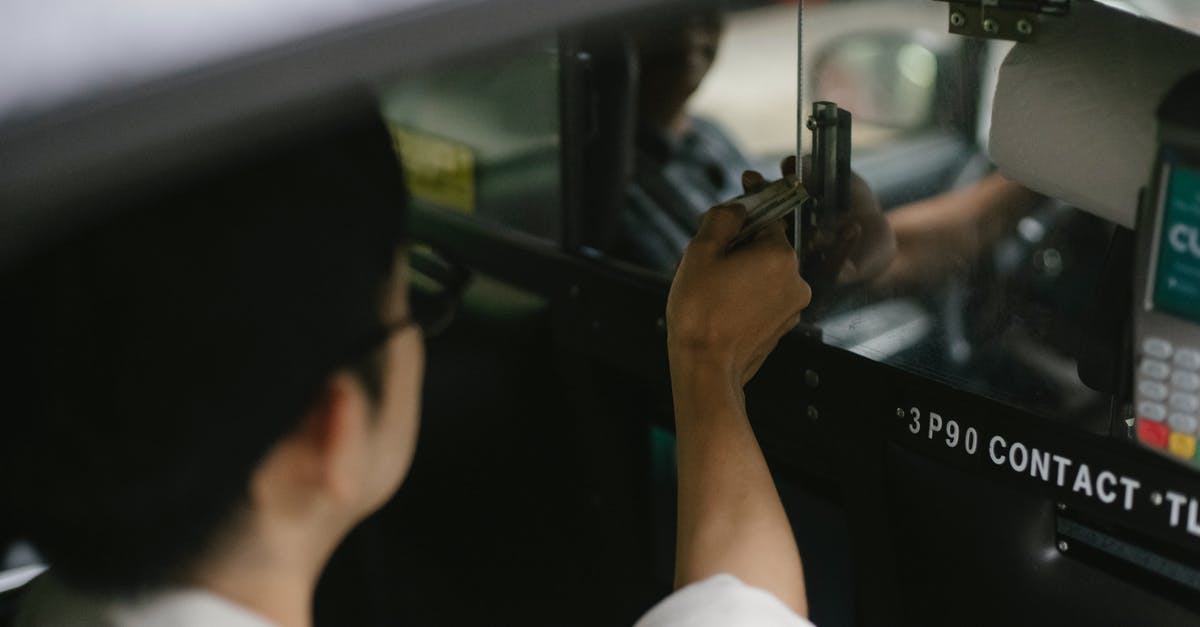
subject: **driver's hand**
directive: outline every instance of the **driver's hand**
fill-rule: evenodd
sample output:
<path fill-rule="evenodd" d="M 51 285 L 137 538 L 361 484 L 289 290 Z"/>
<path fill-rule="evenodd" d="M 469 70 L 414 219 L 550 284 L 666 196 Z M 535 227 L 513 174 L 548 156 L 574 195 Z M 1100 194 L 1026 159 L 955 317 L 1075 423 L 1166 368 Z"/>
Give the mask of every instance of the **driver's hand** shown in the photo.
<path fill-rule="evenodd" d="M 675 276 L 667 303 L 668 345 L 673 376 L 688 368 L 715 369 L 716 373 L 740 389 L 751 379 L 782 336 L 798 324 L 801 312 L 811 299 L 811 289 L 799 275 L 796 255 L 785 234 L 783 221 L 763 229 L 753 240 L 729 252 L 727 248 L 745 222 L 745 209 L 738 204 L 727 204 L 710 209 L 703 217 L 697 234 L 686 250 Z"/>
<path fill-rule="evenodd" d="M 832 259 L 841 260 L 836 280 L 840 285 L 869 281 L 884 273 L 893 262 L 897 252 L 897 241 L 891 225 L 885 216 L 876 197 L 864 180 L 852 171 L 851 176 L 849 206 L 832 233 L 817 235 L 829 237 L 829 241 L 818 242 L 818 246 L 826 246 L 833 249 Z M 764 186 L 768 182 L 757 172 L 749 171 L 743 174 L 743 186 L 748 192 Z M 781 163 L 781 172 L 785 176 L 795 173 L 795 157 L 789 156 Z M 811 159 L 807 156 L 804 161 L 804 180 L 811 180 Z"/>

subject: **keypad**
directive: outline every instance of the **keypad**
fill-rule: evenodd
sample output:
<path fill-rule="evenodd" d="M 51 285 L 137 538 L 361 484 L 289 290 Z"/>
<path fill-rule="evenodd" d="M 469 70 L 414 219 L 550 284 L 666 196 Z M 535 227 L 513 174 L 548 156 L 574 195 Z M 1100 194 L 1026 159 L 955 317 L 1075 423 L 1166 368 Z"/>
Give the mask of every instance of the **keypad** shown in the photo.
<path fill-rule="evenodd" d="M 1135 389 L 1136 431 L 1138 441 L 1169 456 L 1200 467 L 1200 457 L 1197 453 L 1197 438 L 1200 434 L 1200 348 L 1189 346 L 1177 346 L 1163 338 L 1148 336 L 1141 340 Z"/>
<path fill-rule="evenodd" d="M 1195 373 L 1182 371 L 1177 371 L 1170 375 L 1171 386 L 1179 390 L 1193 392 L 1200 390 L 1200 376 Z"/>

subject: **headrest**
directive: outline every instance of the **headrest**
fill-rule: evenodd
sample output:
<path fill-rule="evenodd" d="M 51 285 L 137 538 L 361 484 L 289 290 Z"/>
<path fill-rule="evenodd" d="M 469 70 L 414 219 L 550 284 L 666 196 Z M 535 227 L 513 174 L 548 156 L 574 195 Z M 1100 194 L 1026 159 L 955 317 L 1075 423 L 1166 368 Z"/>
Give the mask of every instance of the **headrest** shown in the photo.
<path fill-rule="evenodd" d="M 1047 20 L 1036 43 L 1015 45 L 1001 66 L 993 108 L 989 150 L 992 159 L 1006 176 L 1038 192 L 1051 196 L 1124 226 L 1134 226 L 1139 190 L 1149 179 L 1156 155 L 1156 110 L 1169 89 L 1186 74 L 1200 66 L 1200 39 L 1183 31 L 1095 2 L 1076 2 L 1069 17 Z"/>

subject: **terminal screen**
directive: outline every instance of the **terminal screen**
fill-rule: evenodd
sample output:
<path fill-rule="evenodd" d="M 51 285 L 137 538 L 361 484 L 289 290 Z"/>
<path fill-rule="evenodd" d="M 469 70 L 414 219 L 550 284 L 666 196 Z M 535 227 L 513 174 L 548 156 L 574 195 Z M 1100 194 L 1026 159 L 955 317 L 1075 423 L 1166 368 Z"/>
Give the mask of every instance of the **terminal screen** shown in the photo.
<path fill-rule="evenodd" d="M 1162 227 L 1159 236 L 1159 250 L 1154 290 L 1154 304 L 1158 309 L 1200 323 L 1200 171 L 1177 164 L 1171 168 L 1163 205 Z"/>

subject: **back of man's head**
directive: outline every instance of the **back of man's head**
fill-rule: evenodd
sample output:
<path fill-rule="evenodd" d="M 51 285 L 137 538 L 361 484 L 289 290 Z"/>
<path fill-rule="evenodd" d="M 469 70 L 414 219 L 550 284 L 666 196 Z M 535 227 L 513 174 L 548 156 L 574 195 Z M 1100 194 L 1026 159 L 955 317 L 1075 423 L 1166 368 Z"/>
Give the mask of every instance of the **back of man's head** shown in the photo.
<path fill-rule="evenodd" d="M 63 579 L 75 586 L 97 590 L 130 590 L 171 582 L 210 550 L 246 504 L 248 478 L 272 445 L 295 428 L 332 370 L 351 363 L 380 328 L 380 298 L 404 224 L 404 187 L 383 125 L 372 109 L 277 145 L 180 185 L 26 263 L 6 277 L 3 286 L 6 406 L 0 438 L 1 471 L 11 479 L 13 514 Z"/>

